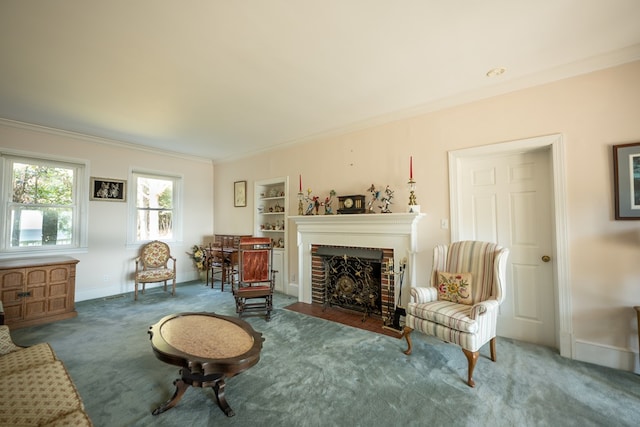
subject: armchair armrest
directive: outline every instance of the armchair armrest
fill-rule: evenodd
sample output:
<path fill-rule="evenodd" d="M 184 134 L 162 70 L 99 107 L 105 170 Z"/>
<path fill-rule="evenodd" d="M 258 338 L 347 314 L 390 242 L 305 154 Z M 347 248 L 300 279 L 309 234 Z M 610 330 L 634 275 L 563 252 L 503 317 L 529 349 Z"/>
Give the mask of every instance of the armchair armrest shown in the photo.
<path fill-rule="evenodd" d="M 0 325 L 0 356 L 23 348 L 18 346 L 12 341 L 10 334 L 8 325 Z"/>
<path fill-rule="evenodd" d="M 470 315 L 471 319 L 476 319 L 480 316 L 494 311 L 497 313 L 500 304 L 496 299 L 492 299 L 477 303 L 472 306 Z"/>
<path fill-rule="evenodd" d="M 410 301 L 416 303 L 423 303 L 435 301 L 437 300 L 437 289 L 433 287 L 411 287 L 410 291 L 411 299 Z"/>

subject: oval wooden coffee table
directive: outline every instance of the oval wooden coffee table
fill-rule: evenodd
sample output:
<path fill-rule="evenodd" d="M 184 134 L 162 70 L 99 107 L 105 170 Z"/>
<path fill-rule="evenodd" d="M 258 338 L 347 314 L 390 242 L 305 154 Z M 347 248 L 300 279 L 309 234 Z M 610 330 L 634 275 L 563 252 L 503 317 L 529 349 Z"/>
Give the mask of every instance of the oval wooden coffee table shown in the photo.
<path fill-rule="evenodd" d="M 215 393 L 218 405 L 229 418 L 235 414 L 225 399 L 225 379 L 235 376 L 258 363 L 263 341 L 262 334 L 257 332 L 246 322 L 238 318 L 202 312 L 200 313 L 180 313 L 167 316 L 149 328 L 151 345 L 157 358 L 164 362 L 183 367 L 180 371 L 181 378 L 174 381 L 176 388 L 174 396 L 151 412 L 155 416 L 173 407 L 178 403 L 189 386 L 200 387 L 212 387 Z"/>

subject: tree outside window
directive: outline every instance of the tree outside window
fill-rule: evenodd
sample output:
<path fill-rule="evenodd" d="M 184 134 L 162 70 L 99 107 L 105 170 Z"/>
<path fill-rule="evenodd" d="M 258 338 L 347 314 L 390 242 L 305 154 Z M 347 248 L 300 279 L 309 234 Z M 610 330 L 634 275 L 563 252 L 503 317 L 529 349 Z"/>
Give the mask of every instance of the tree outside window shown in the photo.
<path fill-rule="evenodd" d="M 10 247 L 15 247 L 53 245 L 70 245 L 73 240 L 73 221 L 75 210 L 73 190 L 75 177 L 73 168 L 17 162 L 12 162 L 12 174 L 13 188 L 10 206 Z"/>
<path fill-rule="evenodd" d="M 166 240 L 170 240 L 174 238 L 173 222 L 174 218 L 174 188 L 175 184 L 174 179 L 170 178 L 156 177 L 145 175 L 135 175 L 136 185 L 136 207 L 137 213 L 136 236 L 136 241 L 145 241 L 159 239 Z"/>

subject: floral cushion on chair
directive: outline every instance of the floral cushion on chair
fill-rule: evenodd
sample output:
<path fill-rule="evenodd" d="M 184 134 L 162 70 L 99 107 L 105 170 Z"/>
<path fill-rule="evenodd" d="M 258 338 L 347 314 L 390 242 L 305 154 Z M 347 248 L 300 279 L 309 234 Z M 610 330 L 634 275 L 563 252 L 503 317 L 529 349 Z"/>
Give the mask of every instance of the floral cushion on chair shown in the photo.
<path fill-rule="evenodd" d="M 164 265 L 168 259 L 170 254 L 168 245 L 163 242 L 155 241 L 146 245 L 144 249 L 142 257 L 144 264 L 148 267 L 156 268 Z"/>
<path fill-rule="evenodd" d="M 166 280 L 173 279 L 173 271 L 169 269 L 160 268 L 158 269 L 140 271 L 137 276 L 138 277 L 138 281 L 143 282 L 158 282 Z"/>
<path fill-rule="evenodd" d="M 472 273 L 460 273 L 438 272 L 438 281 L 437 285 L 438 295 L 438 300 L 445 301 L 449 301 L 461 304 L 472 305 Z"/>

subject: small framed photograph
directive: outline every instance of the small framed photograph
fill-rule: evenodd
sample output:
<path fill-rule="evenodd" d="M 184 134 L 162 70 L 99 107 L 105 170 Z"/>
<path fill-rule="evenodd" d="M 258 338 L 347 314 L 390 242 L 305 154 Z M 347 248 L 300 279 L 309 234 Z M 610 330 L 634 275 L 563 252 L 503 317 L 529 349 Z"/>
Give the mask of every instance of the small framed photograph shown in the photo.
<path fill-rule="evenodd" d="M 90 196 L 90 200 L 101 201 L 117 201 L 122 202 L 126 201 L 126 180 L 121 180 L 105 178 L 90 177 L 90 188 L 91 192 Z"/>
<path fill-rule="evenodd" d="M 615 220 L 640 220 L 640 142 L 613 146 L 614 183 L 615 203 Z"/>
<path fill-rule="evenodd" d="M 234 184 L 234 207 L 245 207 L 247 204 L 246 197 L 247 191 L 246 193 L 247 181 L 235 181 Z"/>

